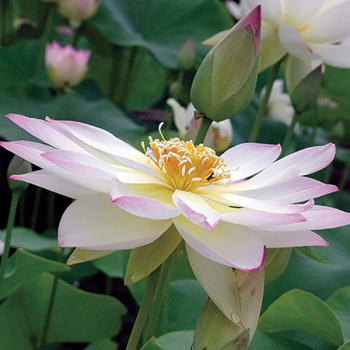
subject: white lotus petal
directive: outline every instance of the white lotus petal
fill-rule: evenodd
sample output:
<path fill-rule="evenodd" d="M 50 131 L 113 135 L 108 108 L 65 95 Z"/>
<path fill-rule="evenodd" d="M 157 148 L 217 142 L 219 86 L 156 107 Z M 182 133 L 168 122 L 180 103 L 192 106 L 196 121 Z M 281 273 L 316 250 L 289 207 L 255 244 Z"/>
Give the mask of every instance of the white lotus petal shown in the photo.
<path fill-rule="evenodd" d="M 335 44 L 337 45 L 321 44 L 312 44 L 311 46 L 313 51 L 322 58 L 323 62 L 329 65 L 342 68 L 350 68 L 350 45 Z"/>
<path fill-rule="evenodd" d="M 320 11 L 325 1 L 326 0 L 283 0 L 283 5 L 284 21 L 294 26 L 296 29 L 300 29 L 305 26 L 311 21 L 312 21 L 314 16 Z"/>
<path fill-rule="evenodd" d="M 68 181 L 45 170 L 36 171 L 21 175 L 14 175 L 10 177 L 14 180 L 18 180 L 26 182 L 43 188 L 54 192 L 74 199 L 90 195 L 96 193 L 94 190 L 81 186 L 78 184 L 68 180 Z"/>
<path fill-rule="evenodd" d="M 314 53 L 309 45 L 302 37 L 299 33 L 294 27 L 287 23 L 280 24 L 278 33 L 280 42 L 284 48 L 289 54 L 294 56 L 302 60 L 313 60 L 321 58 Z"/>
<path fill-rule="evenodd" d="M 342 3 L 340 3 L 328 9 L 318 16 L 307 26 L 305 28 L 301 33 L 304 39 L 312 43 L 335 43 L 340 41 L 344 39 L 349 36 L 350 30 L 350 1 L 345 1 Z"/>
<path fill-rule="evenodd" d="M 156 186 L 145 185 L 133 186 L 128 186 L 122 183 L 115 178 L 111 182 L 109 193 L 112 202 L 114 203 L 124 210 L 131 214 L 154 220 L 163 220 L 172 218 L 180 214 L 180 211 L 173 205 L 172 198 L 173 191 L 163 186 L 154 185 Z"/>
<path fill-rule="evenodd" d="M 219 213 L 211 208 L 202 197 L 196 194 L 189 192 L 178 190 L 176 190 L 172 197 L 174 202 L 176 206 L 179 210 L 188 220 L 209 230 L 213 229 L 217 225 L 219 221 Z"/>
<path fill-rule="evenodd" d="M 278 157 L 281 151 L 280 145 L 273 145 L 250 143 L 246 143 L 235 146 L 223 153 L 221 157 L 226 161 L 228 169 L 231 169 L 231 180 L 233 181 L 240 180 L 255 174 L 273 163 Z"/>
<path fill-rule="evenodd" d="M 242 226 L 229 224 L 222 221 L 212 230 L 207 230 L 190 222 L 184 216 L 180 216 L 173 219 L 176 227 L 188 245 L 200 254 L 209 259 L 219 263 L 225 265 L 248 271 L 256 270 L 260 266 L 264 256 L 264 245 L 260 238 L 247 228 Z"/>
<path fill-rule="evenodd" d="M 94 250 L 107 250 L 130 249 L 144 245 L 152 242 L 165 232 L 172 223 L 172 220 L 151 220 L 132 215 L 126 212 L 111 202 L 107 194 L 95 194 L 78 199 L 70 205 L 63 215 L 59 225 L 58 231 L 59 247 L 75 247 Z"/>

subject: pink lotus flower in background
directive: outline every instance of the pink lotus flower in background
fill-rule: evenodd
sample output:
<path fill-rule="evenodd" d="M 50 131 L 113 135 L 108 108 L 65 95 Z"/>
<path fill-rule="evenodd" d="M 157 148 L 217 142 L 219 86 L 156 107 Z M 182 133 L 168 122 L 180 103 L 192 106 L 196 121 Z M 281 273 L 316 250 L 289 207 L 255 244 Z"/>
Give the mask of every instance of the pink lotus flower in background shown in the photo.
<path fill-rule="evenodd" d="M 262 15 L 261 48 L 259 64 L 259 70 L 261 71 L 277 62 L 288 53 L 286 71 L 287 86 L 289 91 L 293 91 L 294 87 L 309 73 L 315 68 L 324 63 L 335 67 L 350 68 L 350 46 L 342 44 L 344 40 L 350 36 L 350 0 L 241 0 L 243 14 L 252 10 L 257 4 L 261 4 Z"/>
<path fill-rule="evenodd" d="M 55 41 L 46 45 L 45 61 L 48 75 L 55 88 L 59 88 L 72 87 L 80 83 L 83 79 L 88 69 L 87 65 L 91 54 L 91 50 L 80 50 L 74 49 L 70 44 L 63 47 Z"/>
<path fill-rule="evenodd" d="M 280 146 L 254 143 L 241 144 L 227 150 L 220 158 L 209 148 L 176 139 L 164 140 L 150 140 L 150 145 L 144 154 L 106 131 L 82 123 L 67 121 L 41 120 L 10 114 L 9 119 L 49 145 L 25 141 L 1 142 L 3 147 L 43 169 L 23 175 L 15 175 L 10 178 L 28 182 L 75 199 L 65 212 L 59 226 L 59 247 L 77 247 L 94 250 L 109 250 L 129 249 L 150 243 L 156 239 L 173 224 L 189 247 L 204 257 L 220 264 L 248 271 L 255 270 L 262 264 L 264 248 L 327 245 L 323 238 L 310 230 L 336 227 L 350 224 L 350 214 L 328 207 L 314 205 L 314 198 L 336 191 L 336 186 L 328 185 L 304 176 L 324 168 L 332 161 L 336 150 L 333 144 L 308 148 L 276 161 L 281 151 Z"/>

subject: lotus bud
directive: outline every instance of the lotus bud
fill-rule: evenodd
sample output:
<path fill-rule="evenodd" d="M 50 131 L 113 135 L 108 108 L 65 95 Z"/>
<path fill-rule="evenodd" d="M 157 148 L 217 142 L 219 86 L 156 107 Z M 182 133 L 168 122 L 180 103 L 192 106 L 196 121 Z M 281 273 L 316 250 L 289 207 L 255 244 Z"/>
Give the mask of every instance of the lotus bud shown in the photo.
<path fill-rule="evenodd" d="M 196 56 L 195 45 L 195 41 L 192 37 L 186 41 L 177 58 L 178 64 L 180 70 L 188 70 L 193 66 Z"/>
<path fill-rule="evenodd" d="M 317 102 L 320 92 L 321 88 L 322 76 L 322 67 L 321 65 L 315 69 L 304 78 L 289 92 L 291 97 L 291 101 L 294 109 L 300 114 L 307 111 L 313 107 Z"/>
<path fill-rule="evenodd" d="M 214 121 L 220 121 L 231 118 L 244 110 L 249 103 L 254 93 L 257 79 L 258 58 L 260 47 L 261 11 L 261 7 L 257 6 L 253 11 L 235 25 L 211 50 L 206 56 L 198 70 L 193 82 L 191 90 L 191 101 L 196 109 L 210 119 Z"/>
<path fill-rule="evenodd" d="M 22 191 L 26 190 L 29 184 L 27 182 L 19 181 L 14 179 L 15 175 L 20 175 L 28 173 L 32 171 L 32 167 L 30 163 L 16 155 L 12 158 L 7 171 L 8 178 L 9 176 L 8 182 L 9 186 L 12 191 Z"/>
<path fill-rule="evenodd" d="M 239 295 L 239 301 L 238 305 L 240 305 L 243 324 L 235 323 L 223 314 L 219 308 L 209 298 L 205 305 L 197 324 L 194 336 L 193 350 L 243 350 L 247 349 L 256 329 L 259 318 L 262 301 L 264 286 L 264 269 L 263 264 L 257 271 L 249 272 L 238 270 L 234 272 Z"/>
<path fill-rule="evenodd" d="M 80 22 L 89 18 L 93 16 L 96 12 L 98 4 L 95 0 L 58 0 L 58 11 L 63 15 L 71 20 L 72 22 L 71 24 L 75 27 L 79 26 Z"/>
<path fill-rule="evenodd" d="M 72 87 L 80 83 L 84 77 L 87 71 L 87 64 L 90 57 L 91 51 L 79 50 L 74 49 L 70 44 L 62 47 L 55 41 L 46 45 L 46 52 L 45 61 L 48 75 L 55 88 L 61 88 Z"/>

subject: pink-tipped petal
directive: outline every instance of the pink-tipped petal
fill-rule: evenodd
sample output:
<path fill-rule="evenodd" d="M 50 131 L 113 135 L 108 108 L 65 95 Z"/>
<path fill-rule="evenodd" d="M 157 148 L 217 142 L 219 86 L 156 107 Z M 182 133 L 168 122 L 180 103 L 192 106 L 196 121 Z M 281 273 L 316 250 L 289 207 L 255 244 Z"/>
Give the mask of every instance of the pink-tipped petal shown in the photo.
<path fill-rule="evenodd" d="M 278 214 L 261 212 L 255 211 L 239 210 L 234 212 L 222 214 L 220 217 L 221 220 L 235 224 L 249 226 L 256 226 L 258 227 L 272 225 L 278 225 L 289 224 L 307 221 L 302 215 L 298 214 L 287 215 L 285 214 Z"/>
<path fill-rule="evenodd" d="M 263 229 L 257 228 L 256 232 L 265 244 L 267 248 L 280 248 L 287 247 L 310 246 L 327 246 L 329 245 L 322 237 L 315 233 L 311 231 L 306 230 L 302 231 L 286 231 L 282 230 L 278 231 L 270 231 Z M 273 226 L 277 229 L 279 227 Z"/>
<path fill-rule="evenodd" d="M 180 190 L 176 190 L 172 197 L 174 202 L 176 206 L 183 215 L 189 220 L 197 225 L 201 226 L 206 229 L 211 230 L 218 224 L 219 220 L 219 212 L 211 208 L 202 197 L 192 193 Z"/>
<path fill-rule="evenodd" d="M 94 190 L 81 186 L 77 183 L 68 180 L 68 181 L 45 170 L 37 170 L 39 171 L 32 172 L 22 175 L 12 175 L 10 179 L 23 181 L 43 188 L 48 190 L 74 199 L 90 195 L 96 193 Z"/>
<path fill-rule="evenodd" d="M 75 247 L 94 250 L 107 250 L 130 249 L 150 243 L 159 237 L 172 224 L 172 220 L 151 220 L 132 215 L 126 212 L 111 202 L 107 194 L 97 194 L 78 199 L 70 205 L 63 215 L 58 230 L 59 247 Z"/>
<path fill-rule="evenodd" d="M 80 152 L 86 152 L 74 142 L 73 142 L 59 131 L 53 128 L 50 124 L 43 120 L 35 118 L 31 118 L 16 114 L 7 114 L 8 118 L 22 128 L 34 136 L 48 144 L 58 149 L 63 149 Z"/>
<path fill-rule="evenodd" d="M 284 182 L 279 183 L 258 189 L 239 192 L 237 194 L 251 198 L 262 200 L 271 200 L 292 203 L 300 202 L 325 195 L 334 192 L 338 190 L 337 186 L 333 185 L 328 185 L 311 178 L 303 177 L 297 177 Z"/>
<path fill-rule="evenodd" d="M 221 157 L 226 161 L 228 169 L 231 169 L 231 180 L 234 181 L 253 175 L 270 165 L 277 159 L 281 151 L 281 147 L 278 145 L 273 145 L 250 143 L 246 143 L 235 146 L 223 153 Z"/>
<path fill-rule="evenodd" d="M 156 220 L 161 220 L 170 219 L 180 214 L 180 212 L 172 203 L 171 197 L 173 192 L 167 188 L 162 186 L 135 186 L 131 187 L 124 184 L 114 178 L 111 183 L 109 191 L 109 195 L 113 203 L 114 203 L 124 210 L 131 214 L 145 218 Z"/>
<path fill-rule="evenodd" d="M 184 216 L 180 216 L 173 219 L 176 227 L 188 245 L 200 254 L 209 259 L 221 264 L 247 271 L 252 271 L 257 269 L 261 264 L 264 254 L 264 244 L 260 238 L 247 228 L 242 226 L 229 224 L 222 221 L 212 230 L 207 230 L 190 222 Z"/>
<path fill-rule="evenodd" d="M 320 230 L 325 229 L 334 228 L 350 224 L 350 213 L 344 212 L 335 208 L 320 206 L 315 205 L 312 209 L 307 211 L 302 214 L 306 219 L 306 221 L 301 223 L 292 224 L 284 225 L 278 228 L 273 226 L 267 228 L 268 230 L 277 231 L 277 230 L 285 232 L 286 231 L 313 230 Z"/>

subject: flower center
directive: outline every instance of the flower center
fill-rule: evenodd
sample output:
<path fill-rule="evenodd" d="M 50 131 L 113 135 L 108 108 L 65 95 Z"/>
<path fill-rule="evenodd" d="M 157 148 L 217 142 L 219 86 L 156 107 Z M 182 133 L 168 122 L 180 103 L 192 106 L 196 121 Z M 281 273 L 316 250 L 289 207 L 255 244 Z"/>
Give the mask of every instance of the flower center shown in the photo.
<path fill-rule="evenodd" d="M 149 136 L 150 147 L 146 150 L 143 142 L 142 145 L 146 154 L 154 164 L 158 166 L 161 171 L 163 177 L 170 186 L 175 189 L 190 191 L 204 186 L 213 185 L 223 185 L 227 186 L 231 180 L 230 170 L 225 170 L 226 164 L 222 158 L 218 157 L 212 149 L 201 144 L 196 147 L 192 141 L 182 141 L 177 138 L 172 138 L 168 141 L 163 138 L 162 142 L 158 139 L 154 140 Z"/>

